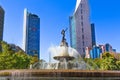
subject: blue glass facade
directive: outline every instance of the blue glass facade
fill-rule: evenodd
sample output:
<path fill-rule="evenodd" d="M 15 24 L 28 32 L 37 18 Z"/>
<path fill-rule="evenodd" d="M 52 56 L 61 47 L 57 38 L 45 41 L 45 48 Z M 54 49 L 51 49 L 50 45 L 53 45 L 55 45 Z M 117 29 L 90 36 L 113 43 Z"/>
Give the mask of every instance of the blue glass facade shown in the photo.
<path fill-rule="evenodd" d="M 108 52 L 113 51 L 110 49 L 112 49 L 111 45 L 107 44 L 105 44 L 105 51 Z"/>
<path fill-rule="evenodd" d="M 114 53 L 115 54 L 116 53 L 116 49 L 112 49 L 112 46 L 111 45 L 107 43 L 108 44 L 96 46 L 91 47 L 93 48 L 89 50 L 88 51 L 90 52 L 85 55 L 88 56 L 86 55 L 90 54 L 90 58 L 96 59 L 94 58 L 100 58 L 100 55 L 106 52 Z"/>
<path fill-rule="evenodd" d="M 26 32 L 25 37 L 25 43 L 24 41 L 25 45 L 25 52 L 30 55 L 33 56 L 38 56 L 39 59 L 40 57 L 39 53 L 40 55 L 40 19 L 37 15 L 26 12 L 28 13 L 23 15 L 26 15 L 26 19 L 25 23 L 26 21 L 26 26 L 24 26 L 26 29 L 25 34 Z"/>
<path fill-rule="evenodd" d="M 71 26 L 70 29 L 70 34 L 71 42 L 70 43 L 72 47 L 76 49 L 76 29 L 75 25 L 76 27 L 75 22 L 75 17 L 73 16 L 72 15 L 69 19 L 69 23 L 71 23 L 70 26 Z"/>
<path fill-rule="evenodd" d="M 94 46 L 90 51 L 90 57 L 93 58 L 91 59 L 100 58 L 100 53 L 101 55 L 102 51 L 100 47 Z"/>
<path fill-rule="evenodd" d="M 95 34 L 95 27 L 93 23 L 91 25 L 91 30 L 92 42 L 92 46 L 96 45 L 96 41 Z"/>
<path fill-rule="evenodd" d="M 116 54 L 116 49 L 112 49 L 114 53 L 115 52 Z"/>
<path fill-rule="evenodd" d="M 4 40 L 3 39 L 3 35 L 4 23 L 4 17 L 5 13 L 4 9 L 0 6 L 0 41 Z"/>

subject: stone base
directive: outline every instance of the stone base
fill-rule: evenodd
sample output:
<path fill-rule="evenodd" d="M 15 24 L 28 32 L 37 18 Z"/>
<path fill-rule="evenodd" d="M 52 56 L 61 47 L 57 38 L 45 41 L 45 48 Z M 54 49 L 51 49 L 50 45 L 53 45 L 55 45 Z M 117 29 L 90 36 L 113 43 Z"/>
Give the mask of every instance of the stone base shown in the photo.
<path fill-rule="evenodd" d="M 120 71 L 96 71 L 98 70 L 94 71 L 96 70 L 90 71 L 92 70 L 88 71 L 90 70 L 1 70 L 0 73 L 0 77 L 119 77 L 120 80 Z"/>

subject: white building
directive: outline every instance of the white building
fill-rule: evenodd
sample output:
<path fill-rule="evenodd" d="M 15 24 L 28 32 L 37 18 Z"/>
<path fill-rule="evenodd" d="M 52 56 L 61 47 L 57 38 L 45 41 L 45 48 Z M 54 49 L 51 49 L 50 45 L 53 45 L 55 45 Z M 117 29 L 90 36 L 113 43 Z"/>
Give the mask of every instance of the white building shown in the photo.
<path fill-rule="evenodd" d="M 83 57 L 85 57 L 85 48 L 88 47 L 92 47 L 92 40 L 91 31 L 91 27 L 89 17 L 89 9 L 88 0 L 77 0 L 76 5 L 76 6 L 73 16 L 70 17 L 70 37 L 71 47 L 75 48 L 81 55 Z"/>

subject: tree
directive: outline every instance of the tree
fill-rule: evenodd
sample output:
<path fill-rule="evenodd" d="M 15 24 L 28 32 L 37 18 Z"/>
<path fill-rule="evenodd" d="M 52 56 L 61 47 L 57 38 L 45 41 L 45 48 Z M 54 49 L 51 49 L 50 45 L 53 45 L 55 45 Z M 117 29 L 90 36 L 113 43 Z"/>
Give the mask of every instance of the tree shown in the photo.
<path fill-rule="evenodd" d="M 29 68 L 31 57 L 23 52 L 24 51 L 18 51 L 20 52 L 15 52 L 17 53 L 13 54 L 13 57 L 16 62 L 13 64 L 15 69 L 24 69 Z"/>
<path fill-rule="evenodd" d="M 2 54 L 4 53 L 0 54 L 0 69 L 9 69 L 13 67 L 13 65 L 12 65 L 14 62 L 13 57 L 6 54 Z"/>
<path fill-rule="evenodd" d="M 116 59 L 114 55 L 108 52 L 102 54 L 102 58 L 90 59 L 84 59 L 86 63 L 87 63 L 94 69 L 96 69 L 96 64 L 100 70 L 120 70 L 120 60 Z"/>
<path fill-rule="evenodd" d="M 3 69 L 24 69 L 29 68 L 30 63 L 32 59 L 33 58 L 22 51 L 20 51 L 16 52 L 11 49 L 10 45 L 5 42 L 2 41 L 1 44 L 2 51 L 0 53 L 0 70 Z"/>
<path fill-rule="evenodd" d="M 120 61 L 116 61 L 117 69 L 120 70 Z"/>
<path fill-rule="evenodd" d="M 15 53 L 16 52 L 12 50 L 9 44 L 6 43 L 8 42 L 1 41 L 0 45 L 1 44 L 2 51 L 0 51 L 4 54 L 6 54 L 10 55 Z"/>
<path fill-rule="evenodd" d="M 88 58 L 86 58 L 84 59 L 86 63 L 90 66 L 91 66 L 91 69 L 94 70 L 98 70 L 99 68 L 100 67 L 96 64 L 94 59 Z"/>
<path fill-rule="evenodd" d="M 0 53 L 0 69 L 8 69 L 12 67 L 14 65 L 12 65 L 14 62 L 14 58 L 13 60 L 12 54 L 16 53 L 12 50 L 11 49 L 9 45 L 10 44 L 8 44 L 5 42 L 1 41 L 0 46 L 1 44 L 1 49 L 2 49 Z"/>
<path fill-rule="evenodd" d="M 38 57 L 36 56 L 35 56 L 31 57 L 30 65 L 31 64 L 33 64 L 39 61 Z"/>
<path fill-rule="evenodd" d="M 118 68 L 116 64 L 117 59 L 111 54 L 107 52 L 102 55 L 101 65 L 100 66 L 101 70 L 117 70 Z"/>
<path fill-rule="evenodd" d="M 103 59 L 97 58 L 96 58 L 95 60 L 94 58 L 94 62 L 100 69 L 101 61 Z"/>

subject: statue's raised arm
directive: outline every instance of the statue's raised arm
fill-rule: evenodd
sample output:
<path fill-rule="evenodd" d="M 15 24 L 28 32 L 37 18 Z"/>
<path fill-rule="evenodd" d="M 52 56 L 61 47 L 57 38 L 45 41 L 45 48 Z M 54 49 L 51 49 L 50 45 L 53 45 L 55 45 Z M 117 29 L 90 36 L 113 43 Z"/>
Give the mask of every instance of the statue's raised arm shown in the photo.
<path fill-rule="evenodd" d="M 65 31 L 64 28 L 61 32 L 61 33 L 63 36 L 64 38 L 65 36 Z"/>

